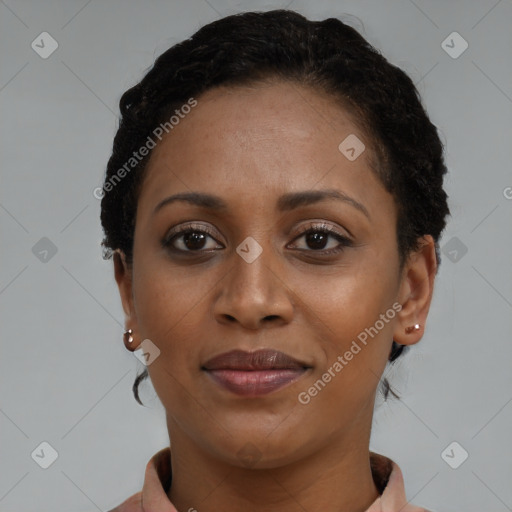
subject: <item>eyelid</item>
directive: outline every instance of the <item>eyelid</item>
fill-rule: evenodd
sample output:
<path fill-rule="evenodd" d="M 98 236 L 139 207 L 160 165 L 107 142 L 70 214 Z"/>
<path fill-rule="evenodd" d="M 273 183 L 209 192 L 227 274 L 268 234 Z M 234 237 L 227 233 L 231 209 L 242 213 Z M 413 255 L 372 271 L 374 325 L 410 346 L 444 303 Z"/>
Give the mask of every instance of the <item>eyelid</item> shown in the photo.
<path fill-rule="evenodd" d="M 327 223 L 324 221 L 311 221 L 305 228 L 301 228 L 300 232 L 294 239 L 294 240 L 299 237 L 307 233 L 312 230 L 326 231 L 330 234 L 334 235 L 348 241 L 352 241 L 351 234 L 349 235 L 345 234 L 341 232 L 336 228 L 332 225 Z"/>
<path fill-rule="evenodd" d="M 184 231 L 197 229 L 199 231 L 203 231 L 210 235 L 214 235 L 215 231 L 207 225 L 199 224 L 193 221 L 189 221 L 174 227 L 169 230 L 166 236 L 171 237 L 176 234 L 180 234 Z"/>

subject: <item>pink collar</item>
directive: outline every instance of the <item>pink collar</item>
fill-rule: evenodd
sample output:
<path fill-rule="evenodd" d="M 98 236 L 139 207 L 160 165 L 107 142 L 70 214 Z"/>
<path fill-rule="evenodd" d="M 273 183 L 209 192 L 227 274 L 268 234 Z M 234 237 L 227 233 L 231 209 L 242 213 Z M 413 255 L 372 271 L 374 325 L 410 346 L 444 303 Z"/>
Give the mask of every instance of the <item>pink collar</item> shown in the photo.
<path fill-rule="evenodd" d="M 143 489 L 126 500 L 120 505 L 108 512 L 178 512 L 166 494 L 171 482 L 170 446 L 162 449 L 152 456 L 146 466 Z M 389 458 L 374 452 L 370 452 L 370 460 L 373 477 L 377 487 L 381 491 L 381 495 L 365 512 L 430 512 L 425 509 L 408 503 L 406 499 L 403 476 L 399 466 Z"/>

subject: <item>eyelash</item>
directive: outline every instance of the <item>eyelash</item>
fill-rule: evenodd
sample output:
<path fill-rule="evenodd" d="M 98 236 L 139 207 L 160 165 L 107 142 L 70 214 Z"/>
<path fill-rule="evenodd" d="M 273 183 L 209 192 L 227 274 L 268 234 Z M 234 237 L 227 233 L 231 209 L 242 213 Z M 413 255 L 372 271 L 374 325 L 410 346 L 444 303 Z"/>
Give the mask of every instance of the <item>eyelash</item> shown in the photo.
<path fill-rule="evenodd" d="M 325 224 L 319 224 L 317 225 L 312 225 L 298 234 L 294 239 L 294 241 L 305 235 L 312 233 L 323 233 L 331 236 L 339 241 L 340 245 L 335 248 L 326 250 L 300 249 L 301 251 L 314 253 L 327 256 L 342 252 L 346 247 L 350 247 L 354 244 L 351 239 L 339 233 L 330 226 Z M 205 234 L 215 239 L 213 230 L 205 226 L 198 226 L 188 225 L 175 232 L 171 232 L 161 241 L 162 247 L 176 253 L 192 253 L 211 252 L 218 249 L 200 250 L 195 251 L 191 250 L 186 251 L 172 247 L 172 242 L 181 236 L 192 233 L 200 233 Z"/>

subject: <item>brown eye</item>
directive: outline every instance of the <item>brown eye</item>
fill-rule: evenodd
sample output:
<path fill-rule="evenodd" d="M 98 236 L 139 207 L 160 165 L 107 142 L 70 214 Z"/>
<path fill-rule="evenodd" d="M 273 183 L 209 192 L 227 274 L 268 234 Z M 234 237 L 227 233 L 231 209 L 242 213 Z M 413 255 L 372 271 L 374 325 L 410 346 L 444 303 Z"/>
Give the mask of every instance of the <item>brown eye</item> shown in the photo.
<path fill-rule="evenodd" d="M 213 237 L 212 231 L 205 227 L 198 228 L 188 226 L 177 231 L 171 232 L 162 242 L 162 246 L 173 251 L 182 252 L 191 252 L 210 251 L 219 248 L 219 244 Z"/>
<path fill-rule="evenodd" d="M 208 236 L 201 232 L 194 231 L 190 231 L 181 235 L 178 239 L 182 237 L 183 245 L 187 249 L 192 250 L 196 250 L 204 248 L 205 241 Z"/>
<path fill-rule="evenodd" d="M 325 249 L 325 247 L 331 235 L 322 231 L 311 231 L 304 235 L 307 246 L 312 249 L 319 250 Z"/>
<path fill-rule="evenodd" d="M 322 225 L 317 227 L 312 227 L 302 232 L 300 236 L 295 239 L 296 240 L 304 239 L 306 248 L 297 247 L 296 241 L 294 244 L 295 248 L 309 252 L 317 252 L 321 254 L 333 254 L 339 252 L 352 245 L 352 241 L 345 236 L 339 233 L 329 226 L 325 225 Z"/>

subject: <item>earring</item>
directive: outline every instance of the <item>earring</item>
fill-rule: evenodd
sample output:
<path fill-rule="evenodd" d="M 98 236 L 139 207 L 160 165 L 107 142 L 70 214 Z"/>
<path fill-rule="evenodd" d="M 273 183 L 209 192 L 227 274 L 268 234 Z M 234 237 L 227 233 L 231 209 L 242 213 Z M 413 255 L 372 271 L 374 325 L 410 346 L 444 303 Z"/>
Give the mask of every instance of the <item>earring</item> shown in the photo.
<path fill-rule="evenodd" d="M 127 346 L 134 341 L 134 339 L 132 335 L 133 334 L 133 330 L 131 329 L 129 329 L 124 332 L 124 341 Z"/>
<path fill-rule="evenodd" d="M 413 333 L 411 332 L 418 331 L 420 328 L 420 324 L 416 324 L 413 326 L 408 327 L 405 329 L 405 333 L 408 334 Z"/>

